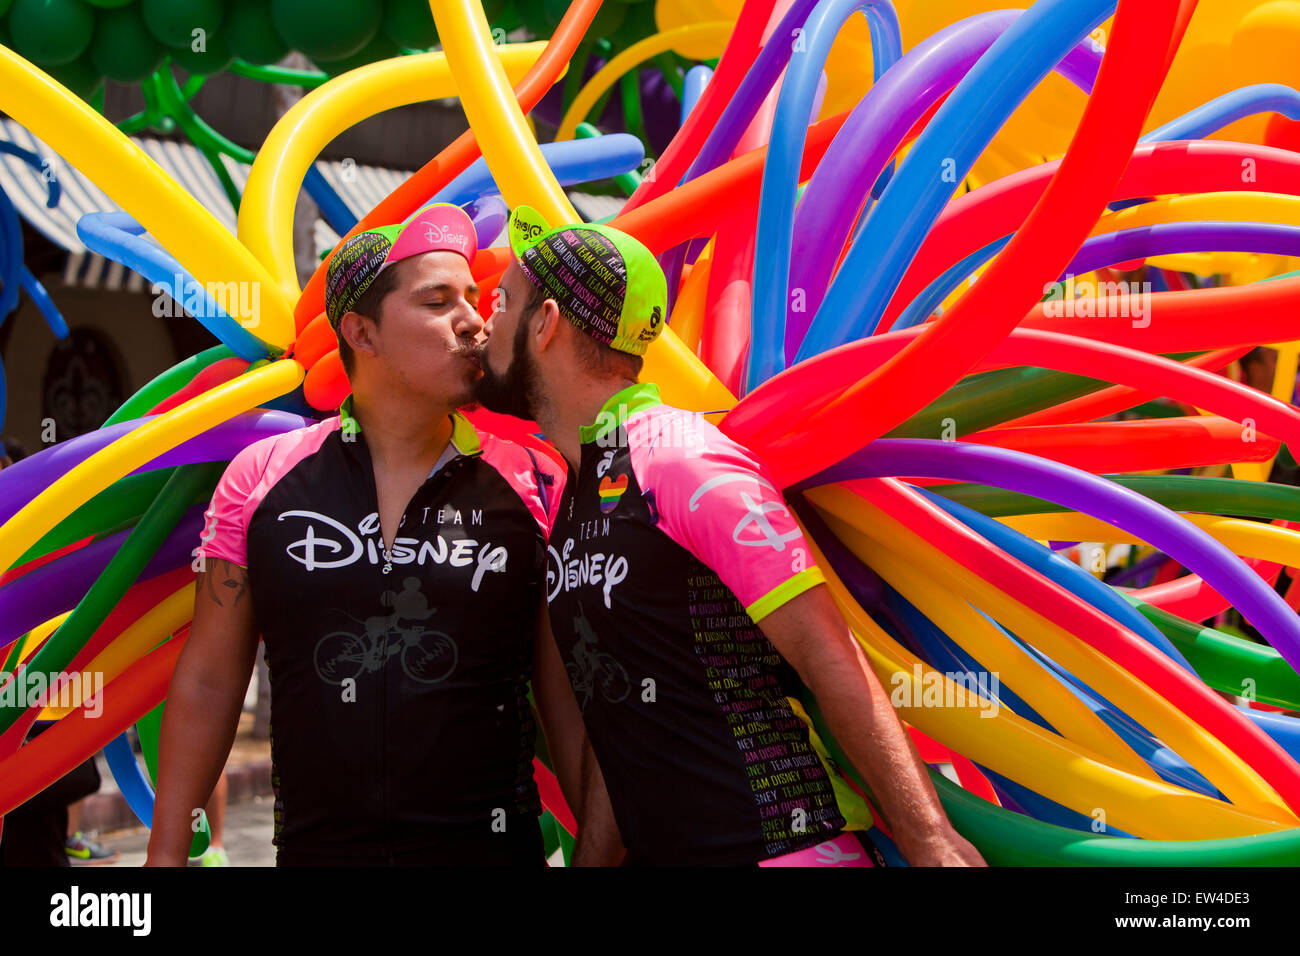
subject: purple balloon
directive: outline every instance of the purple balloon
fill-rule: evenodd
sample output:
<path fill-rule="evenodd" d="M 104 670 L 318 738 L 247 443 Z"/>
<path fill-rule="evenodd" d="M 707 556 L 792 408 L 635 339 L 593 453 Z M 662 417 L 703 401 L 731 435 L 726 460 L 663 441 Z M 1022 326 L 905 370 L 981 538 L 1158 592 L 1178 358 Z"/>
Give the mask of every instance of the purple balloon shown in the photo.
<path fill-rule="evenodd" d="M 64 441 L 29 456 L 0 472 L 0 524 L 8 520 L 65 473 L 114 441 L 155 417 L 147 417 L 123 422 Z M 177 446 L 136 469 L 132 473 L 199 462 L 228 461 L 246 446 L 262 438 L 313 424 L 313 419 L 282 411 L 255 409 L 240 414 Z"/>
<path fill-rule="evenodd" d="M 0 587 L 0 650 L 34 627 L 73 608 L 100 575 L 131 532 L 127 529 L 101 539 L 49 562 Z M 148 561 L 137 580 L 145 581 L 189 563 L 202 534 L 204 505 L 195 505 L 188 510 L 159 549 Z"/>
<path fill-rule="evenodd" d="M 787 364 L 792 361 L 826 293 L 841 248 L 857 220 L 862 201 L 908 132 L 933 104 L 953 87 L 1023 11 L 1005 10 L 973 16 L 952 25 L 926 39 L 891 67 L 860 101 L 833 140 L 811 178 L 796 209 L 792 239 L 789 288 L 804 290 L 800 311 L 794 310 L 792 297 L 788 295 L 785 346 Z M 1054 69 L 1085 92 L 1090 92 L 1102 57 L 1090 39 L 1073 48 Z"/>
<path fill-rule="evenodd" d="M 1171 510 L 1134 491 L 1078 469 L 1026 453 L 972 443 L 914 439 L 880 439 L 803 483 L 801 487 L 872 477 L 922 476 L 988 484 L 1040 498 L 1095 517 L 1135 534 L 1203 578 L 1245 616 L 1294 669 L 1300 670 L 1300 619 L 1273 589 L 1209 534 L 1192 525 Z"/>
<path fill-rule="evenodd" d="M 1155 224 L 1089 237 L 1066 269 L 1065 275 L 1082 275 L 1102 267 L 1146 256 L 1193 252 L 1251 252 L 1286 255 L 1300 255 L 1300 226 L 1269 223 L 1206 221 Z"/>

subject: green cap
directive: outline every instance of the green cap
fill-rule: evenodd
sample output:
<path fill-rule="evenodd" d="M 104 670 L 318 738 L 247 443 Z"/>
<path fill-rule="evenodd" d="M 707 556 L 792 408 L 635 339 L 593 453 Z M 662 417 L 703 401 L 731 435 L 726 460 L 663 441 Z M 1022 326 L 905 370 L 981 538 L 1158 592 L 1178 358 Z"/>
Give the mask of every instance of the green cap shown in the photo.
<path fill-rule="evenodd" d="M 561 313 L 579 328 L 614 349 L 641 356 L 662 330 L 666 314 L 666 278 L 656 259 L 640 241 L 619 230 L 597 224 L 573 224 L 550 228 L 537 210 L 522 204 L 514 209 L 508 224 L 508 237 L 514 257 L 529 280 L 557 303 Z"/>

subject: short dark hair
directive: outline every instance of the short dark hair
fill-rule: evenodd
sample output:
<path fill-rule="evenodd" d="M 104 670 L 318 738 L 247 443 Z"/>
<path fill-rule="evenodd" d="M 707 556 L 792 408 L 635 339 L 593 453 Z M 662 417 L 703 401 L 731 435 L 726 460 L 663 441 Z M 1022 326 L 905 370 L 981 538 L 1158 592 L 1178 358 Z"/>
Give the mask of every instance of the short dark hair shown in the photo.
<path fill-rule="evenodd" d="M 580 333 L 575 337 L 576 347 L 585 367 L 592 372 L 609 375 L 621 375 L 635 380 L 639 378 L 643 362 L 642 357 L 614 349 L 574 325 L 574 329 Z M 545 302 L 547 295 L 543 288 L 530 282 L 531 291 L 522 313 L 524 317 L 529 316 Z"/>
<path fill-rule="evenodd" d="M 399 262 L 383 270 L 373 281 L 356 303 L 351 311 L 370 318 L 377 326 L 380 322 L 383 299 L 396 288 Z M 339 354 L 346 373 L 351 376 L 355 367 L 355 358 L 352 348 L 347 342 L 340 328 L 336 329 Z"/>

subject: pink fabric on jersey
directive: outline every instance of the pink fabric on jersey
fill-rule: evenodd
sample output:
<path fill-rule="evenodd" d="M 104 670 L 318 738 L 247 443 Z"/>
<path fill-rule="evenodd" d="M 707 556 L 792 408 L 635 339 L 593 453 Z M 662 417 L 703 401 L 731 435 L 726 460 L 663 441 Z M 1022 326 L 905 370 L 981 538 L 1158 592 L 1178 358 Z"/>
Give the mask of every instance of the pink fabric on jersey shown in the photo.
<path fill-rule="evenodd" d="M 318 450 L 329 435 L 340 428 L 341 419 L 337 416 L 316 424 L 260 440 L 246 447 L 231 462 L 217 486 L 205 517 L 205 526 L 195 556 L 225 559 L 247 567 L 246 536 L 250 517 L 271 488 L 298 463 Z M 548 455 L 535 451 L 531 457 L 524 447 L 475 429 L 484 460 L 495 468 L 519 495 L 523 503 L 537 522 L 544 537 L 548 537 L 564 487 L 565 475 Z M 535 457 L 537 470 L 553 479 L 540 495 L 533 462 Z"/>
<path fill-rule="evenodd" d="M 200 557 L 225 559 L 241 566 L 247 566 L 246 537 L 250 517 L 274 484 L 298 463 L 318 450 L 330 433 L 340 428 L 340 418 L 335 417 L 316 424 L 259 440 L 244 448 L 230 463 L 217 486 L 207 512 L 200 545 L 194 553 Z"/>
<path fill-rule="evenodd" d="M 782 496 L 763 466 L 744 448 L 699 415 L 663 404 L 630 413 L 625 422 L 631 466 L 644 497 L 653 497 L 661 531 L 709 566 L 747 608 L 783 583 L 815 565 L 802 534 Z"/>
<path fill-rule="evenodd" d="M 832 840 L 798 851 L 762 861 L 757 865 L 765 867 L 871 867 L 875 864 L 860 842 L 849 833 L 842 833 Z"/>
<path fill-rule="evenodd" d="M 544 538 L 549 540 L 549 532 L 558 511 L 559 500 L 563 492 L 566 474 L 558 468 L 551 456 L 537 450 L 530 453 L 524 446 L 476 429 L 483 458 L 501 474 L 518 494 L 538 524 Z M 545 489 L 539 490 L 536 470 L 551 478 Z"/>

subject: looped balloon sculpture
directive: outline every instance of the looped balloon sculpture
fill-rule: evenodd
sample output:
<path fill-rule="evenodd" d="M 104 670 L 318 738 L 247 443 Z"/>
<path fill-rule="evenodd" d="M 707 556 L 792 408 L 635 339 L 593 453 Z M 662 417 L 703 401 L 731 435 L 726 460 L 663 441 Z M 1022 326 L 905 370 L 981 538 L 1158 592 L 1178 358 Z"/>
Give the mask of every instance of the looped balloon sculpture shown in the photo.
<path fill-rule="evenodd" d="M 673 303 L 668 328 L 647 354 L 644 373 L 674 405 L 722 415 L 721 428 L 760 456 L 787 493 L 840 608 L 928 763 L 950 765 L 959 783 L 932 773 L 950 820 L 994 865 L 1226 865 L 1300 863 L 1300 691 L 1300 589 L 1275 590 L 1282 569 L 1300 567 L 1300 490 L 1262 480 L 1282 445 L 1300 446 L 1294 307 L 1300 274 L 1251 275 L 1244 264 L 1300 255 L 1300 155 L 1274 140 L 1223 138 L 1265 111 L 1300 119 L 1300 94 L 1275 81 L 1183 97 L 1180 114 L 1156 124 L 1152 108 L 1161 89 L 1191 87 L 1178 44 L 1199 23 L 1190 0 L 1040 0 L 1022 12 L 994 8 L 938 23 L 934 4 L 861 0 L 737 0 L 692 17 L 685 3 L 658 3 L 659 31 L 613 54 L 591 81 L 573 80 L 558 142 L 539 145 L 525 117 L 563 74 L 602 4 L 575 0 L 547 42 L 496 43 L 478 0 L 430 0 L 442 50 L 371 61 L 319 82 L 278 123 L 254 156 L 233 237 L 110 123 L 41 69 L 0 46 L 0 107 L 102 187 L 124 211 L 82 219 L 83 241 L 146 275 L 185 276 L 186 308 L 223 342 L 147 383 L 98 432 L 54 445 L 0 473 L 0 636 L 10 691 L 32 675 L 87 673 L 103 680 L 95 698 L 0 694 L 0 813 L 7 812 L 102 748 L 134 809 L 147 823 L 153 795 L 121 733 L 138 723 L 149 769 L 155 768 L 158 713 L 191 616 L 200 514 L 225 464 L 249 443 L 331 414 L 349 390 L 321 296 L 326 260 L 301 290 L 293 267 L 292 208 L 322 149 L 352 125 L 393 106 L 458 95 L 471 128 L 357 222 L 335 205 L 332 223 L 350 232 L 410 217 L 431 200 L 464 204 L 481 236 L 474 278 L 493 285 L 510 260 L 490 245 L 511 206 L 527 202 L 553 223 L 580 219 L 560 185 L 614 177 L 631 196 L 611 224 L 640 238 L 664 263 Z M 681 126 L 652 163 L 637 136 L 601 133 L 586 117 L 625 73 L 669 50 L 702 62 L 678 82 Z M 806 698 L 823 750 L 858 786 L 838 790 L 847 818 L 884 835 L 890 828 Z M 1206 16 L 1236 48 L 1294 23 L 1206 1 Z M 1261 343 L 1280 349 L 1272 395 L 1220 374 Z M 1065 134 L 1044 118 L 1040 148 L 1018 107 L 1046 91 L 1076 109 Z M 192 125 L 187 88 L 158 82 L 149 107 Z M 1208 623 L 1233 606 L 1268 643 L 1255 643 Z M 556 822 L 574 827 L 551 776 L 538 768 L 544 799 Z M 536 443 L 530 425 L 492 420 L 513 437 Z M 259 301 L 211 292 L 255 283 Z M 1188 468 L 1227 465 L 1234 477 L 1192 476 Z M 1155 398 L 1185 406 L 1175 418 L 1152 411 Z M 58 723 L 25 744 L 38 716 Z M 1149 285 L 1124 281 L 1143 263 Z"/>

